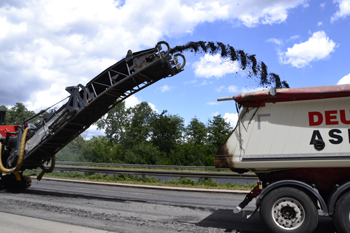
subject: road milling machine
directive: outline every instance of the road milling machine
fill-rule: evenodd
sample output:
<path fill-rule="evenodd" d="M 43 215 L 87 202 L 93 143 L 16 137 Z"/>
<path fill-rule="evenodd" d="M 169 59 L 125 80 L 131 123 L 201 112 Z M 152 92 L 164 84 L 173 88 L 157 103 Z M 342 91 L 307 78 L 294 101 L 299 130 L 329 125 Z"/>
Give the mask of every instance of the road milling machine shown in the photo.
<path fill-rule="evenodd" d="M 170 53 L 171 49 L 168 43 L 161 41 L 153 48 L 133 53 L 131 50 L 128 51 L 126 57 L 108 68 L 98 75 L 85 85 L 80 84 L 76 86 L 67 87 L 66 90 L 70 94 L 66 103 L 62 105 L 59 109 L 46 109 L 42 111 L 18 125 L 5 125 L 6 110 L 0 110 L 0 185 L 7 187 L 28 188 L 31 184 L 31 178 L 22 174 L 27 169 L 35 169 L 40 168 L 42 171 L 38 177 L 39 181 L 45 173 L 53 171 L 55 164 L 55 154 L 83 132 L 104 115 L 112 108 L 119 103 L 135 93 L 164 78 L 176 75 L 183 70 L 186 62 L 185 57 L 179 53 L 174 55 Z M 32 118 L 40 116 L 39 122 L 35 123 L 28 123 Z M 49 162 L 51 162 L 50 168 L 44 165 Z"/>

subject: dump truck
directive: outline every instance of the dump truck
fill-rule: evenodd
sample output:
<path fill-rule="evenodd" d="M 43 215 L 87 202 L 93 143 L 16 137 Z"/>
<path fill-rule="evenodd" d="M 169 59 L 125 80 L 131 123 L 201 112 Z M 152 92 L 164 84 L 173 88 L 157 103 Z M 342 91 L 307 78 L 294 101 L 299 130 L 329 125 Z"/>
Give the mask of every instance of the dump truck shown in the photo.
<path fill-rule="evenodd" d="M 17 125 L 5 125 L 6 119 L 6 110 L 0 110 L 0 186 L 8 188 L 28 188 L 31 184 L 31 178 L 22 174 L 24 170 L 31 169 L 42 169 L 41 174 L 36 178 L 40 180 L 44 174 L 53 171 L 55 164 L 55 154 L 83 132 L 115 106 L 130 96 L 164 78 L 170 77 L 182 72 L 186 62 L 185 57 L 180 53 L 172 54 L 168 42 L 161 41 L 153 48 L 136 52 L 128 51 L 126 57 L 103 71 L 85 85 L 80 84 L 65 88 L 70 95 L 62 101 L 62 105 L 57 109 L 52 106 L 27 119 Z M 32 119 L 40 117 L 35 123 L 29 123 Z"/>
<path fill-rule="evenodd" d="M 239 213 L 252 199 L 256 197 L 256 209 L 253 214 L 259 209 L 261 221 L 273 232 L 313 232 L 317 225 L 319 215 L 332 217 L 335 225 L 339 232 L 350 232 L 350 108 L 348 104 L 350 100 L 350 85 L 342 85 L 279 89 L 272 88 L 269 90 L 242 94 L 230 97 L 219 98 L 218 101 L 229 100 L 234 100 L 239 114 L 237 125 L 232 133 L 215 155 L 215 167 L 220 168 L 229 168 L 237 173 L 254 172 L 260 180 L 257 185 L 233 211 Z"/>

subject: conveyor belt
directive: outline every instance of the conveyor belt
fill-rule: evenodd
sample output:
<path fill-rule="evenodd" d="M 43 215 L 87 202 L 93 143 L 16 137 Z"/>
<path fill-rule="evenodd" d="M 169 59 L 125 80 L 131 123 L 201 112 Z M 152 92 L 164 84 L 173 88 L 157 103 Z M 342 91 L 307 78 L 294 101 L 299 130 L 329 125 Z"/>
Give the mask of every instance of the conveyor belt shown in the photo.
<path fill-rule="evenodd" d="M 30 138 L 27 147 L 29 149 L 24 159 L 23 168 L 32 168 L 36 164 L 40 164 L 44 161 L 50 158 L 104 115 L 114 106 L 135 93 L 163 78 L 172 76 L 182 71 L 185 64 L 185 58 L 180 54 L 175 55 L 172 58 L 169 54 L 170 48 L 166 42 L 159 42 L 155 48 L 142 51 L 132 54 L 130 50 L 125 58 L 108 68 L 97 76 L 84 86 L 80 84 L 75 87 L 67 87 L 66 90 L 72 94 L 67 103 L 60 108 L 51 118 L 46 120 L 46 124 L 37 129 L 35 135 Z M 160 44 L 165 44 L 169 50 L 165 52 L 162 51 Z M 179 64 L 177 60 L 178 55 L 183 58 L 183 63 Z"/>

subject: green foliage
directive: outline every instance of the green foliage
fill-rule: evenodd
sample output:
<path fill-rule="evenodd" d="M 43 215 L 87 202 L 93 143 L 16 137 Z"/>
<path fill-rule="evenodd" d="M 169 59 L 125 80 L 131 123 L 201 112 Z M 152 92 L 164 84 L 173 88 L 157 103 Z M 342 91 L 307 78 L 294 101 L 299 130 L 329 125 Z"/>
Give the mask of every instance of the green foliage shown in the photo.
<path fill-rule="evenodd" d="M 179 177 L 181 178 L 173 179 L 171 180 L 167 182 L 167 183 L 175 185 L 181 185 L 190 186 L 194 186 L 196 183 L 196 181 L 190 178 L 184 177 Z"/>
<path fill-rule="evenodd" d="M 125 126 L 127 122 L 128 118 L 127 112 L 125 106 L 125 102 L 123 101 L 115 106 L 112 110 L 107 113 L 105 117 L 102 118 L 96 122 L 98 129 L 102 129 L 105 130 L 106 136 L 106 138 L 112 142 L 113 143 L 122 143 L 122 142 L 125 137 Z"/>
<path fill-rule="evenodd" d="M 9 108 L 6 114 L 6 124 L 9 125 L 13 125 L 22 124 L 24 121 L 25 120 L 35 115 L 35 112 L 31 111 L 30 111 L 21 103 L 16 103 L 10 110 Z M 29 122 L 35 122 L 35 119 L 33 119 Z M 1 108 L 5 109 L 6 107 L 5 106 L 1 106 Z"/>
<path fill-rule="evenodd" d="M 82 156 L 82 151 L 86 143 L 82 136 L 80 135 L 67 145 L 60 151 L 57 153 L 56 158 L 59 161 L 76 161 L 74 162 L 81 161 L 85 161 L 83 155 Z"/>
<path fill-rule="evenodd" d="M 122 145 L 118 144 L 114 144 L 110 142 L 107 138 L 102 136 L 94 137 L 91 139 L 85 141 L 82 136 L 79 136 L 66 146 L 57 154 L 56 159 L 59 161 L 78 161 L 102 163 L 119 163 L 123 150 Z"/>
<path fill-rule="evenodd" d="M 196 116 L 194 119 L 193 117 L 191 121 L 189 124 L 186 128 L 186 133 L 185 135 L 187 140 L 193 144 L 194 145 L 204 145 L 206 142 L 207 138 L 207 134 L 208 130 L 204 123 L 200 122 L 198 118 Z"/>
<path fill-rule="evenodd" d="M 232 131 L 233 130 L 229 123 L 226 122 L 221 116 L 222 115 L 216 115 L 218 116 L 214 116 L 212 120 L 210 119 L 209 118 L 208 125 L 208 143 L 212 145 L 217 149 L 222 146 L 222 145 L 228 137 Z"/>
<path fill-rule="evenodd" d="M 104 118 L 98 121 L 97 125 L 101 129 L 105 129 L 106 133 L 106 137 L 95 137 L 85 142 L 82 137 L 75 140 L 65 148 L 58 154 L 58 159 L 63 160 L 119 163 L 140 164 L 188 165 L 195 166 L 214 166 L 214 154 L 223 143 L 232 131 L 232 127 L 219 115 L 208 120 L 207 126 L 195 116 L 188 125 L 184 128 L 184 119 L 177 115 L 167 114 L 166 110 L 159 114 L 154 112 L 148 103 L 143 102 L 133 108 L 125 109 L 125 104 L 118 105 Z"/>
<path fill-rule="evenodd" d="M 256 185 L 256 183 L 248 185 L 239 185 L 236 183 L 229 183 L 221 184 L 211 178 L 201 178 L 196 181 L 196 180 L 187 177 L 175 178 L 168 181 L 161 181 L 156 178 L 147 176 L 133 175 L 122 174 L 110 176 L 110 175 L 95 173 L 87 173 L 69 172 L 65 172 L 53 171 L 55 172 L 45 174 L 45 176 L 50 177 L 71 178 L 84 180 L 88 180 L 110 182 L 132 183 L 145 184 L 156 185 L 179 186 L 185 186 L 205 188 L 226 189 L 232 189 L 249 190 L 253 189 Z M 33 170 L 29 171 L 25 171 L 24 174 L 27 175 L 39 175 L 40 171 Z"/>
<path fill-rule="evenodd" d="M 161 154 L 159 150 L 149 142 L 142 142 L 138 144 L 137 144 L 131 148 L 126 150 L 124 162 L 131 164 L 149 164 L 153 165 L 157 164 L 160 159 L 160 154 Z"/>
<path fill-rule="evenodd" d="M 150 124 L 152 133 L 151 136 L 151 141 L 161 152 L 169 154 L 171 151 L 176 149 L 177 145 L 181 139 L 184 128 L 184 119 L 176 115 L 166 115 L 166 111 L 164 111 L 160 114 L 155 114 L 151 120 Z"/>
<path fill-rule="evenodd" d="M 150 164 L 205 166 L 214 166 L 214 154 L 224 142 L 231 132 L 233 128 L 219 115 L 214 117 L 205 124 L 195 117 L 185 127 L 183 118 L 177 115 L 168 114 L 166 110 L 159 114 L 152 110 L 151 106 L 147 103 L 143 102 L 131 108 L 126 108 L 124 101 L 112 108 L 110 112 L 96 123 L 98 128 L 105 130 L 106 136 L 99 136 L 86 140 L 80 135 L 60 151 L 57 155 L 57 160 L 64 161 L 81 161 L 86 162 L 109 163 Z M 23 104 L 18 103 L 8 111 L 8 121 L 13 124 L 20 122 L 36 113 L 26 110 Z M 6 109 L 5 105 L 0 107 Z"/>
<path fill-rule="evenodd" d="M 5 106 L 3 105 L 2 105 L 1 104 L 0 109 L 7 110 L 9 109 Z"/>
<path fill-rule="evenodd" d="M 97 136 L 99 137 L 94 137 L 85 143 L 85 146 L 82 148 L 81 153 L 82 151 L 82 156 L 84 159 L 86 161 L 98 163 L 108 163 L 119 162 L 121 157 L 122 151 L 122 146 L 119 144 L 112 144 L 106 137 L 102 136 Z"/>
<path fill-rule="evenodd" d="M 185 142 L 178 146 L 177 153 L 172 158 L 172 163 L 176 165 L 186 165 L 193 166 L 197 165 L 198 166 L 202 166 L 204 162 L 204 159 L 205 153 L 203 153 L 205 149 L 201 146 L 195 145 L 191 142 Z"/>
<path fill-rule="evenodd" d="M 197 184 L 209 187 L 219 187 L 220 185 L 219 183 L 212 178 L 200 178 L 197 182 Z"/>
<path fill-rule="evenodd" d="M 141 102 L 141 103 L 132 108 L 127 109 L 127 114 L 129 115 L 130 119 L 126 121 L 125 128 L 125 139 L 124 139 L 126 146 L 135 145 L 136 145 L 149 139 L 150 135 L 151 126 L 150 125 L 151 120 L 154 116 L 157 113 L 155 113 L 147 102 Z"/>

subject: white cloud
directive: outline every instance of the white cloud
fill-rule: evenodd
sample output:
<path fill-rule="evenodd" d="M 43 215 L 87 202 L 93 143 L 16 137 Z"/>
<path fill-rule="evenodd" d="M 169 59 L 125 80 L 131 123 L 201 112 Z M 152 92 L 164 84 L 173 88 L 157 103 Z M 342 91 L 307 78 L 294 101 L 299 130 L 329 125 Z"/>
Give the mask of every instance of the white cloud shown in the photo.
<path fill-rule="evenodd" d="M 263 1 L 251 0 L 240 1 L 232 0 L 213 1 L 209 0 L 169 0 L 165 1 L 153 0 L 146 1 L 140 0 L 119 1 L 115 0 L 86 1 L 82 0 L 55 0 L 49 1 L 41 0 L 15 1 L 1 0 L 0 5 L 0 54 L 1 80 L 12 80 L 12 82 L 3 82 L 0 86 L 0 97 L 3 105 L 12 105 L 16 102 L 27 102 L 35 111 L 48 104 L 47 99 L 40 98 L 64 85 L 68 86 L 82 83 L 83 85 L 106 68 L 124 56 L 128 49 L 137 50 L 153 47 L 160 39 L 176 37 L 192 33 L 199 24 L 221 20 L 242 24 L 251 27 L 261 24 L 274 24 L 284 22 L 288 15 L 288 10 L 304 4 L 306 0 L 292 0 L 288 1 L 276 0 Z M 219 71 L 205 70 L 214 76 L 222 75 Z M 227 70 L 224 60 L 220 65 Z M 66 94 L 63 87 L 62 94 L 54 94 L 60 96 Z M 199 71 L 199 75 L 208 75 L 204 74 Z"/>
<path fill-rule="evenodd" d="M 350 72 L 349 74 L 345 76 L 338 81 L 337 85 L 346 84 L 350 84 Z"/>
<path fill-rule="evenodd" d="M 128 97 L 125 101 L 125 107 L 128 108 L 136 106 L 136 105 L 141 103 L 141 99 L 140 101 L 135 95 L 132 95 Z"/>
<path fill-rule="evenodd" d="M 6 18 L 2 17 L 0 17 L 0 29 L 1 27 L 0 34 L 0 41 L 3 39 L 12 37 L 26 32 L 27 30 L 27 24 L 24 22 L 18 23 L 20 24 L 15 24 L 8 22 Z"/>
<path fill-rule="evenodd" d="M 265 88 L 264 87 L 250 88 L 243 87 L 239 88 L 240 87 L 233 85 L 231 85 L 227 87 L 223 86 L 220 87 L 215 89 L 217 92 L 221 92 L 236 93 L 236 94 L 243 93 L 255 92 L 265 90 Z"/>
<path fill-rule="evenodd" d="M 237 16 L 240 21 L 245 25 L 249 27 L 255 26 L 259 24 L 272 24 L 284 22 L 288 16 L 288 10 L 296 7 L 300 5 L 307 7 L 307 5 L 305 5 L 306 1 L 302 0 L 275 1 L 262 1 L 247 0 L 243 1 L 231 1 L 233 6 L 229 9 L 231 14 Z M 229 2 L 229 0 L 226 1 Z"/>
<path fill-rule="evenodd" d="M 238 90 L 239 90 L 237 86 L 233 85 L 230 85 L 227 89 L 229 90 L 227 91 L 231 93 L 238 92 Z"/>
<path fill-rule="evenodd" d="M 57 103 L 58 104 L 52 107 L 57 109 L 61 106 L 66 103 L 68 99 L 65 98 L 69 96 L 69 93 L 65 91 L 65 89 L 66 85 L 63 84 L 53 83 L 49 89 L 44 90 L 33 93 L 33 97 L 32 95 L 30 99 L 32 100 L 25 103 L 25 106 L 30 110 L 37 112 L 41 110 L 43 110 Z"/>
<path fill-rule="evenodd" d="M 196 86 L 202 86 L 212 84 L 212 82 L 208 82 L 207 80 L 203 80 L 199 85 Z"/>
<path fill-rule="evenodd" d="M 165 86 L 160 87 L 162 93 L 163 92 L 170 91 L 173 87 L 167 85 L 163 85 Z"/>
<path fill-rule="evenodd" d="M 207 85 L 211 85 L 213 82 L 209 82 L 208 80 L 202 80 L 199 84 L 198 80 L 193 80 L 189 82 L 184 83 L 187 84 L 193 84 L 194 87 L 198 87 Z"/>
<path fill-rule="evenodd" d="M 331 17 L 331 21 L 332 23 L 337 20 L 341 18 L 345 18 L 346 16 L 350 15 L 350 0 L 334 0 L 333 2 L 338 4 L 339 8 L 339 10 Z"/>
<path fill-rule="evenodd" d="M 81 135 L 84 139 L 88 140 L 92 138 L 94 136 L 96 137 L 102 135 L 100 136 L 105 136 L 105 131 L 103 130 L 98 130 L 96 125 L 92 124 L 94 125 L 92 125 L 83 133 Z"/>
<path fill-rule="evenodd" d="M 241 93 L 245 93 L 256 92 L 268 90 L 266 88 L 262 87 L 252 88 L 248 88 L 244 87 L 242 88 L 241 89 Z"/>
<path fill-rule="evenodd" d="M 126 108 L 130 108 L 134 107 L 142 102 L 139 98 L 134 95 L 129 96 L 126 100 L 125 98 L 125 106 Z M 159 113 L 159 111 L 155 106 L 153 103 L 148 102 L 148 103 L 152 110 L 158 113 Z"/>
<path fill-rule="evenodd" d="M 229 123 L 230 123 L 230 125 L 234 127 L 237 123 L 238 119 L 238 114 L 236 113 L 225 113 L 223 118 L 224 118 L 225 121 Z"/>
<path fill-rule="evenodd" d="M 287 42 L 295 40 L 300 38 L 300 36 L 298 35 L 293 35 L 295 36 L 291 36 L 287 41 Z"/>
<path fill-rule="evenodd" d="M 185 81 L 184 85 L 185 83 L 185 85 L 190 84 L 194 84 L 198 83 L 198 80 L 197 80 L 193 79 L 195 80 Z"/>
<path fill-rule="evenodd" d="M 283 43 L 283 41 L 275 38 L 271 38 L 266 41 L 269 42 L 273 43 L 277 45 L 282 45 Z"/>
<path fill-rule="evenodd" d="M 213 55 L 209 54 L 205 54 L 203 58 L 202 56 L 199 61 L 193 63 L 192 66 L 193 69 L 196 77 L 209 78 L 214 77 L 219 78 L 229 73 L 231 73 L 239 71 L 240 69 L 239 63 L 237 61 L 233 62 L 229 59 L 227 58 L 223 58 L 218 54 Z"/>
<path fill-rule="evenodd" d="M 322 26 L 324 24 L 322 22 L 318 22 L 317 25 L 318 26 Z"/>
<path fill-rule="evenodd" d="M 217 92 L 221 92 L 225 87 L 226 86 L 221 86 L 217 88 L 215 88 L 216 93 Z"/>
<path fill-rule="evenodd" d="M 148 103 L 152 110 L 156 112 L 156 113 L 160 113 L 160 112 L 153 103 Z"/>
<path fill-rule="evenodd" d="M 319 60 L 327 58 L 332 51 L 333 53 L 337 44 L 330 39 L 329 38 L 324 31 L 319 31 L 314 33 L 308 41 L 298 44 L 294 44 L 293 48 L 288 48 L 286 53 L 280 53 L 280 59 L 283 64 L 290 64 L 295 67 L 302 68 L 309 65 L 310 62 Z"/>
<path fill-rule="evenodd" d="M 218 102 L 208 102 L 207 105 L 218 105 Z"/>

